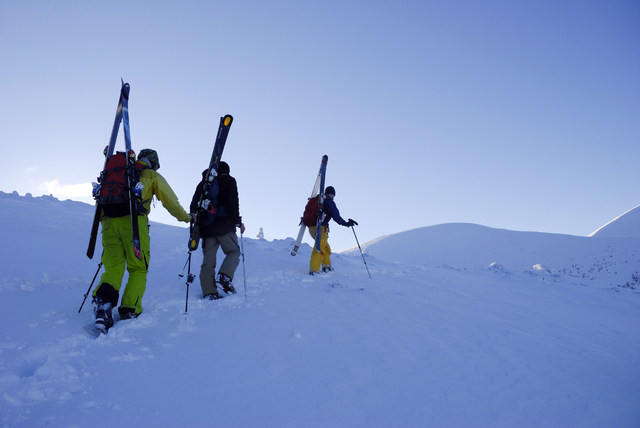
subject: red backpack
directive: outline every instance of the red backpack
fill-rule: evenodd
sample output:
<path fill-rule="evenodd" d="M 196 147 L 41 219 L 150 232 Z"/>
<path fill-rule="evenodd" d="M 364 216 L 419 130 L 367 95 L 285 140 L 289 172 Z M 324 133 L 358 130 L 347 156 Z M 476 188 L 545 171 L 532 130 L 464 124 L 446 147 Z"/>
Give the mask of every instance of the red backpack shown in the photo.
<path fill-rule="evenodd" d="M 108 159 L 104 170 L 98 179 L 100 185 L 95 194 L 95 198 L 107 217 L 121 217 L 130 214 L 129 191 L 127 180 L 128 159 L 125 152 L 117 152 Z M 139 182 L 140 174 L 142 170 L 150 167 L 139 162 L 135 162 L 133 173 L 133 185 L 136 190 L 136 186 Z M 140 191 L 136 191 L 135 209 L 137 214 L 144 213 L 143 202 L 140 197 Z"/>
<path fill-rule="evenodd" d="M 320 213 L 319 203 L 320 195 L 309 198 L 307 203 L 300 223 L 306 226 L 316 226 L 318 217 Z"/>

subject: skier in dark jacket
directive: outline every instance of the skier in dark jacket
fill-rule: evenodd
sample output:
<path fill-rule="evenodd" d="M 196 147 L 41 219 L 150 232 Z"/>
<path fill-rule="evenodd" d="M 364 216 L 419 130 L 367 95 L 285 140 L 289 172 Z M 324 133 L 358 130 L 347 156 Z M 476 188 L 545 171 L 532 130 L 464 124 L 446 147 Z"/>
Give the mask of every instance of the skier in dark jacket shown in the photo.
<path fill-rule="evenodd" d="M 218 169 L 218 175 L 217 179 L 219 184 L 218 213 L 213 223 L 209 226 L 200 227 L 200 236 L 202 240 L 203 258 L 200 273 L 200 281 L 204 299 L 214 300 L 220 298 L 216 285 L 216 256 L 219 246 L 223 250 L 225 257 L 219 269 L 217 281 L 226 293 L 235 293 L 235 289 L 231 283 L 240 260 L 240 250 L 236 233 L 236 226 L 241 229 L 242 234 L 245 230 L 239 211 L 239 200 L 236 180 L 229 175 L 230 169 L 226 162 L 220 162 Z M 207 169 L 203 173 L 203 179 L 197 187 L 190 206 L 191 213 L 196 213 L 205 182 Z"/>
<path fill-rule="evenodd" d="M 310 276 L 320 272 L 321 267 L 324 272 L 333 271 L 330 260 L 331 250 L 328 240 L 329 227 L 328 225 L 331 219 L 343 226 L 350 227 L 357 224 L 354 220 L 350 219 L 346 221 L 341 217 L 338 209 L 334 201 L 335 194 L 335 190 L 332 186 L 328 186 L 325 190 L 324 211 L 325 217 L 321 224 L 321 243 L 320 241 L 321 250 L 319 253 L 314 246 L 310 262 Z M 309 226 L 309 231 L 314 240 L 316 235 L 316 226 Z"/>

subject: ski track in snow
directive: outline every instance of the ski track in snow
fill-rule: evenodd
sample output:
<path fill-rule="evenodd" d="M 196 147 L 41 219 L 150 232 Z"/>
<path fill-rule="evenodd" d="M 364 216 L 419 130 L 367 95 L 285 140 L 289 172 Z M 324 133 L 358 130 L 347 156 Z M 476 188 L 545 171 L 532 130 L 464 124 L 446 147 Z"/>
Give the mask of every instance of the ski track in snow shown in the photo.
<path fill-rule="evenodd" d="M 364 245 L 370 280 L 359 251 L 333 255 L 334 273 L 307 276 L 311 247 L 303 244 L 297 257 L 290 256 L 293 239 L 271 241 L 244 239 L 247 300 L 241 263 L 233 280 L 238 293 L 217 301 L 202 301 L 198 279 L 189 288 L 188 311 L 185 315 L 186 279 L 178 277 L 186 258 L 186 230 L 153 223 L 150 275 L 140 318 L 117 322 L 107 335 L 95 334 L 90 296 L 80 314 L 76 313 L 99 263 L 84 256 L 93 207 L 67 201 L 0 194 L 0 260 L 0 308 L 5 320 L 0 327 L 0 425 L 9 427 L 56 426 L 109 426 L 122 421 L 143 426 L 314 426 L 575 427 L 634 427 L 640 425 L 639 385 L 640 321 L 636 273 L 640 268 L 640 246 L 636 240 L 565 237 L 467 230 L 474 240 L 456 251 L 453 232 L 467 226 L 415 230 L 398 243 L 384 238 Z M 193 252 L 192 271 L 198 274 L 201 252 Z M 495 248 L 481 237 L 488 232 Z"/>

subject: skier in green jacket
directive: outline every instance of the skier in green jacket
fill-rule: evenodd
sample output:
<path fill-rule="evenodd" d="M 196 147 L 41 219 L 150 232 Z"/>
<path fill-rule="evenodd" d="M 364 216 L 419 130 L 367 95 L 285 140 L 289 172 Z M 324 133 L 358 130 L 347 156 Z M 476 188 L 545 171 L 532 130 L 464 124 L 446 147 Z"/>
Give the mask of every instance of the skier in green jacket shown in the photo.
<path fill-rule="evenodd" d="M 150 241 L 147 215 L 150 211 L 151 200 L 155 194 L 172 216 L 182 222 L 190 223 L 191 217 L 179 203 L 177 197 L 165 179 L 157 171 L 160 167 L 157 151 L 145 148 L 138 154 L 138 161 L 149 167 L 141 170 L 139 183 L 143 185 L 141 196 L 145 213 L 137 215 L 142 255 L 142 261 L 135 256 L 131 241 L 132 233 L 130 214 L 120 217 L 109 217 L 103 214 L 101 219 L 102 227 L 101 231 L 103 251 L 101 260 L 105 268 L 98 285 L 93 292 L 94 302 L 96 306 L 94 310 L 96 327 L 103 331 L 108 330 L 113 324 L 112 309 L 118 305 L 121 286 L 124 273 L 126 267 L 129 277 L 122 296 L 122 301 L 118 311 L 121 319 L 136 318 L 143 310 L 141 303 L 146 287 L 146 280 L 149 264 Z"/>

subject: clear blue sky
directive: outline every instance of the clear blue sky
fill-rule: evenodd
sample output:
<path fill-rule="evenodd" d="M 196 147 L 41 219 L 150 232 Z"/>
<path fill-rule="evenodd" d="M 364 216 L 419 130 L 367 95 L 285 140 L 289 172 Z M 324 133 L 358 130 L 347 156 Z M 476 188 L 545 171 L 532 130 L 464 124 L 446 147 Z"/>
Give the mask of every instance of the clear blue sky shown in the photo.
<path fill-rule="evenodd" d="M 88 183 L 97 179 L 117 104 L 121 77 L 131 85 L 130 112 L 133 148 L 156 148 L 162 165 L 160 169 L 186 208 L 209 158 L 219 118 L 228 113 L 235 117 L 224 156 L 239 184 L 241 210 L 250 238 L 262 227 L 268 240 L 293 237 L 322 156 L 328 154 L 327 184 L 336 187 L 336 202 L 344 217 L 357 219 L 359 242 L 408 229 L 442 223 L 465 222 L 516 230 L 586 235 L 640 203 L 640 2 L 636 1 L 224 1 L 106 1 L 0 1 L 0 83 L 0 137 L 4 162 L 0 172 L 0 190 L 90 201 Z M 352 231 L 335 225 L 329 239 L 335 251 L 355 245 Z M 178 225 L 159 205 L 150 219 Z"/>

